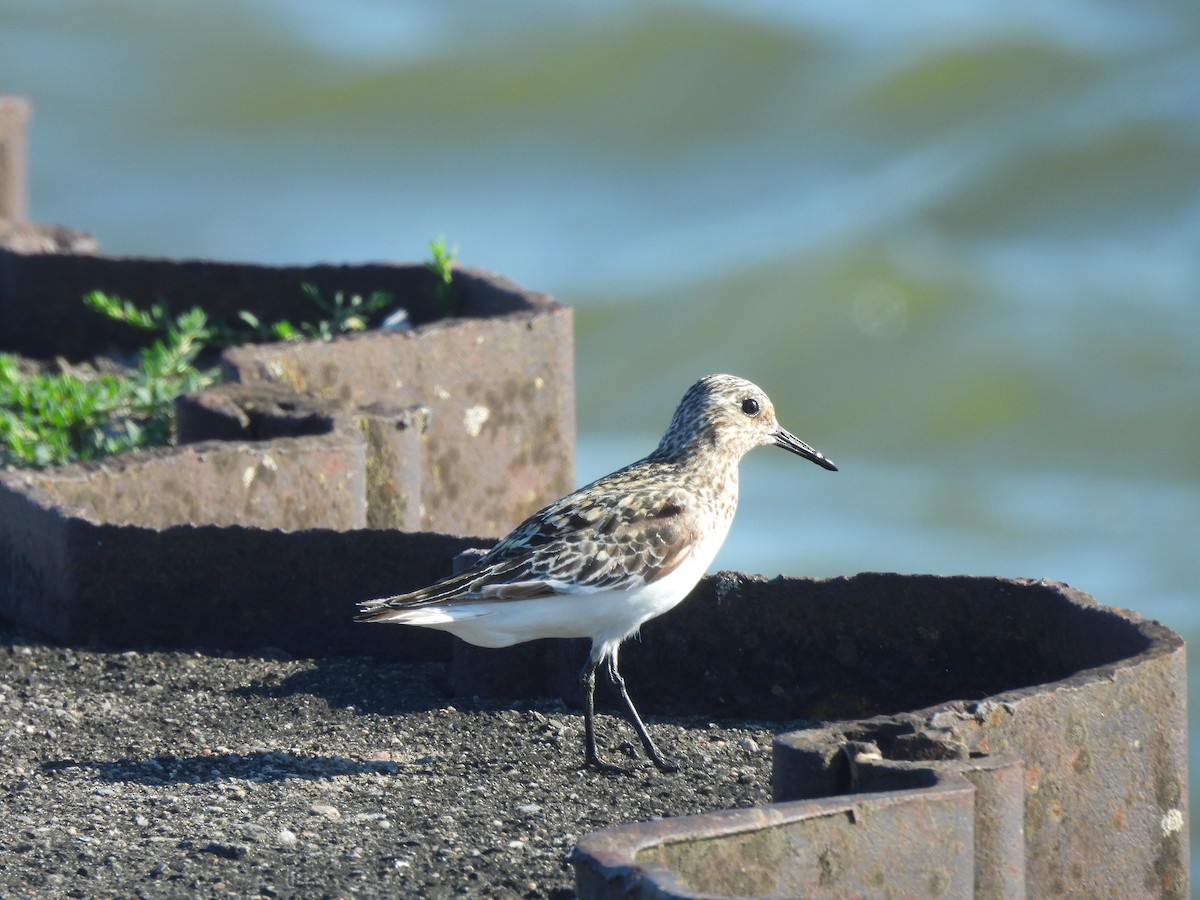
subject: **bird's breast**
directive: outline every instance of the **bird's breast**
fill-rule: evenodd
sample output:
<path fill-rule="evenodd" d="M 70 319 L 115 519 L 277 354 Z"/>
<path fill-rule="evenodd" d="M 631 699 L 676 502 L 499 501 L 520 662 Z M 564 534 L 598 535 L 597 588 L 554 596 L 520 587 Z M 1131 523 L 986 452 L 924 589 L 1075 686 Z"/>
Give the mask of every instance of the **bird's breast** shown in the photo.
<path fill-rule="evenodd" d="M 692 550 L 682 562 L 669 573 L 630 592 L 629 604 L 635 608 L 639 622 L 644 622 L 673 608 L 689 594 L 708 569 L 727 536 L 733 515 L 721 515 L 712 520 Z"/>

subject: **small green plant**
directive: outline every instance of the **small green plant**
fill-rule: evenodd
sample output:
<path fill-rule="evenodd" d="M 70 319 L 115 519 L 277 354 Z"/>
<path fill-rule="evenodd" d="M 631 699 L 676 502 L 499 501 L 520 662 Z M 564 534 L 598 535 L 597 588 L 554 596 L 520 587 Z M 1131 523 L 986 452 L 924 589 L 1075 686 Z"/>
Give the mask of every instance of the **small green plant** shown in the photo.
<path fill-rule="evenodd" d="M 170 320 L 157 305 L 143 311 L 128 301 L 95 292 L 84 297 L 86 306 L 143 330 L 159 332 L 160 336 L 140 352 L 138 366 L 118 375 L 83 370 L 55 373 L 22 371 L 18 357 L 0 354 L 0 462 L 37 467 L 98 458 L 138 446 L 168 443 L 172 432 L 175 396 L 208 386 L 217 380 L 216 370 L 200 370 L 194 365 L 210 335 L 205 314 L 197 308 Z"/>
<path fill-rule="evenodd" d="M 129 300 L 109 295 L 99 291 L 93 291 L 83 297 L 84 305 L 115 321 L 123 322 L 144 330 L 162 330 L 164 318 L 162 307 L 154 304 L 148 311 L 140 309 Z"/>
<path fill-rule="evenodd" d="M 393 299 L 391 294 L 377 290 L 365 298 L 357 294 L 347 296 L 338 290 L 330 300 L 314 284 L 302 283 L 301 291 L 314 307 L 326 316 L 314 322 L 305 321 L 296 326 L 286 320 L 264 323 L 250 311 L 241 311 L 236 315 L 244 327 L 230 326 L 218 322 L 215 333 L 214 346 L 223 347 L 246 343 L 277 341 L 296 341 L 310 339 L 330 341 L 338 335 L 366 330 L 373 315 L 389 307 Z"/>
<path fill-rule="evenodd" d="M 158 303 L 144 310 L 129 300 L 94 290 L 83 298 L 84 305 L 108 318 L 158 336 L 139 353 L 137 366 L 106 374 L 85 365 L 55 374 L 24 366 L 16 355 L 0 354 L 0 464 L 40 467 L 93 459 L 136 447 L 170 443 L 176 396 L 208 387 L 220 379 L 217 368 L 199 369 L 196 362 L 205 351 L 245 343 L 314 339 L 328 341 L 341 334 L 363 331 L 372 323 L 372 318 L 392 305 L 392 295 L 378 290 L 366 297 L 335 292 L 330 299 L 312 284 L 302 284 L 302 293 L 322 315 L 318 319 L 294 325 L 286 320 L 265 323 L 248 311 L 238 312 L 236 323 L 214 322 L 198 307 L 171 318 Z M 453 263 L 458 249 L 448 250 L 443 237 L 429 243 L 433 259 L 427 265 L 438 277 L 437 301 L 444 314 L 453 316 L 455 304 L 451 283 Z M 404 318 L 402 309 L 392 317 Z"/>
<path fill-rule="evenodd" d="M 452 285 L 453 265 L 458 253 L 458 248 L 448 249 L 444 236 L 430 241 L 429 247 L 432 259 L 425 265 L 437 278 L 435 297 L 437 304 L 443 315 L 452 316 L 457 313 L 457 303 Z"/>
<path fill-rule="evenodd" d="M 327 299 L 313 284 L 302 284 L 302 291 L 312 304 L 325 313 L 328 318 L 322 319 L 315 323 L 301 323 L 299 336 L 329 341 L 338 334 L 360 332 L 367 328 L 370 317 L 388 307 L 392 301 L 391 295 L 381 291 L 374 292 L 366 299 L 356 294 L 345 298 L 342 292 L 336 292 L 331 300 Z"/>
<path fill-rule="evenodd" d="M 69 375 L 33 374 L 22 372 L 17 357 L 3 353 L 0 357 L 0 461 L 21 466 L 48 466 L 75 459 L 88 459 L 117 449 L 121 437 L 106 427 L 112 412 L 119 404 L 120 387 L 116 378 L 106 375 L 90 381 Z"/>

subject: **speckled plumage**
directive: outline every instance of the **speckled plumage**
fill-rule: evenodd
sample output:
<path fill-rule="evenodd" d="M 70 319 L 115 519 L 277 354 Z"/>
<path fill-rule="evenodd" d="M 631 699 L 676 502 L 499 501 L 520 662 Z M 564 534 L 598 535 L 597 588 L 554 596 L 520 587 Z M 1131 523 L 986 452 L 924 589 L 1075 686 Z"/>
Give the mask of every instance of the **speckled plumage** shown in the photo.
<path fill-rule="evenodd" d="M 587 763 L 610 769 L 596 753 L 591 713 L 595 671 L 602 662 L 620 692 L 649 757 L 663 770 L 675 768 L 657 752 L 626 692 L 617 667 L 619 645 L 649 619 L 673 607 L 690 593 L 723 542 L 737 507 L 739 461 L 749 449 L 772 443 L 833 470 L 832 463 L 778 425 L 770 399 L 753 383 L 728 375 L 711 375 L 695 383 L 685 394 L 655 452 L 558 500 L 525 520 L 468 571 L 412 593 L 364 602 L 358 621 L 387 621 L 443 629 L 480 646 L 504 646 L 544 637 L 589 637 L 593 648 L 584 676 Z"/>

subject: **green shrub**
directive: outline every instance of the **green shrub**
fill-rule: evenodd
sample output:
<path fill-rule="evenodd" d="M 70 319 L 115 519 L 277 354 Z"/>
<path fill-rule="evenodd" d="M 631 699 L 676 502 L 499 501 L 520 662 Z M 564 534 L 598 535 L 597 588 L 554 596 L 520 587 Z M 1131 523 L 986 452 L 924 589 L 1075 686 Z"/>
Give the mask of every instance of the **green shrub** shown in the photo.
<path fill-rule="evenodd" d="M 136 447 L 168 444 L 172 439 L 175 397 L 216 384 L 220 375 L 216 368 L 198 368 L 197 362 L 205 352 L 239 344 L 313 339 L 328 341 L 341 334 L 362 331 L 374 324 L 373 318 L 393 304 L 391 294 L 375 291 L 366 298 L 337 292 L 329 299 L 311 284 L 303 284 L 302 292 L 321 317 L 295 325 L 285 320 L 265 324 L 249 311 L 239 312 L 236 323 L 212 322 L 199 307 L 170 318 L 159 304 L 143 310 L 129 300 L 94 291 L 82 298 L 87 307 L 111 319 L 157 336 L 139 352 L 137 365 L 107 373 L 83 365 L 56 373 L 36 369 L 12 354 L 0 354 L 0 464 L 27 467 L 41 467 L 94 459 Z M 456 314 L 451 274 L 457 249 L 448 250 L 443 237 L 430 242 L 429 270 L 437 276 L 436 298 L 443 315 Z M 402 311 L 392 318 L 403 320 Z"/>
<path fill-rule="evenodd" d="M 457 303 L 452 285 L 453 265 L 459 248 L 448 249 L 444 236 L 431 241 L 429 246 L 432 259 L 425 265 L 438 279 L 435 288 L 435 298 L 440 311 L 446 316 L 457 315 Z"/>
<path fill-rule="evenodd" d="M 140 351 L 138 366 L 116 374 L 80 369 L 59 373 L 23 371 L 18 357 L 0 353 L 0 462 L 21 466 L 41 467 L 98 458 L 138 446 L 170 443 L 175 396 L 204 388 L 217 380 L 216 369 L 199 370 L 194 364 L 210 334 L 204 312 L 197 309 L 168 320 L 159 306 L 143 312 L 127 301 L 94 292 L 84 297 L 87 306 L 142 330 L 157 331 L 162 335 Z"/>

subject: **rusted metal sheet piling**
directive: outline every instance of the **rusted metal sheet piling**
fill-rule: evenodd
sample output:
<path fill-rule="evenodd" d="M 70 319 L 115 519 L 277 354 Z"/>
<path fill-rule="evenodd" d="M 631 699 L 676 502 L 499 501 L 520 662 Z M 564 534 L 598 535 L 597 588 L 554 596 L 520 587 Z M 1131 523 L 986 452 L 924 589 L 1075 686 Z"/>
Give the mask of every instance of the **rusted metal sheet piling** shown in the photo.
<path fill-rule="evenodd" d="M 23 222 L 28 214 L 28 141 L 27 132 L 32 106 L 26 98 L 11 96 L 0 96 L 0 220 L 6 219 L 12 222 Z"/>
<path fill-rule="evenodd" d="M 573 486 L 574 406 L 572 316 L 569 308 L 490 273 L 456 267 L 453 282 L 456 308 L 448 316 L 436 297 L 436 279 L 423 264 L 281 267 L 17 250 L 0 243 L 0 351 L 74 359 L 133 348 L 137 335 L 84 309 L 82 295 L 99 289 L 177 314 L 195 305 L 230 322 L 244 309 L 267 321 L 305 318 L 302 284 L 312 284 L 325 294 L 387 292 L 408 312 L 409 330 L 365 332 L 332 340 L 243 345 L 221 355 L 228 382 L 177 402 L 178 446 L 127 453 L 92 463 L 0 473 L 0 615 L 61 641 L 133 646 L 279 647 L 297 654 L 368 653 L 397 659 L 448 655 L 449 636 L 356 627 L 351 622 L 355 601 L 421 586 L 448 573 L 455 552 L 496 537 Z"/>
<path fill-rule="evenodd" d="M 774 748 L 772 806 L 607 829 L 580 840 L 575 860 L 580 897 L 797 897 L 921 896 L 997 898 L 1046 897 L 1187 897 L 1188 889 L 1186 677 L 1183 641 L 1169 629 L 1059 584 L 1002 579 L 875 575 L 820 581 L 750 578 L 726 573 L 706 581 L 680 610 L 646 626 L 643 642 L 628 645 L 624 668 L 643 705 L 661 713 L 812 720 L 777 737 Z"/>

